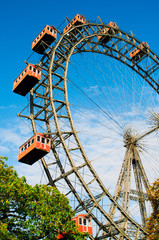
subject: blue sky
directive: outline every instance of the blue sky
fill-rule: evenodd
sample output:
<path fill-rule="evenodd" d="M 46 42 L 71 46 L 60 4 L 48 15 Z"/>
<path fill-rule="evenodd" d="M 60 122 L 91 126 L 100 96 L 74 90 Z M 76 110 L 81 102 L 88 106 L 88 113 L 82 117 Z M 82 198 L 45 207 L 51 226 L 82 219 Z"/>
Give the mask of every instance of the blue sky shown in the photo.
<path fill-rule="evenodd" d="M 94 21 L 99 15 L 104 23 L 108 23 L 111 21 L 116 22 L 119 27 L 125 31 L 128 32 L 132 31 L 136 38 L 142 41 L 148 42 L 151 49 L 159 56 L 158 40 L 159 38 L 159 13 L 158 15 L 159 4 L 158 0 L 147 1 L 143 0 L 139 1 L 135 0 L 130 2 L 126 0 L 122 1 L 117 0 L 113 1 L 108 1 L 104 0 L 98 1 L 62 1 L 41 0 L 37 1 L 12 1 L 10 0 L 1 2 L 0 14 L 1 30 L 0 47 L 1 45 L 1 81 L 0 96 L 1 100 L 0 105 L 0 127 L 1 131 L 0 144 L 0 155 L 4 155 L 9 157 L 9 163 L 14 166 L 18 151 L 17 145 L 24 142 L 21 139 L 20 133 L 26 131 L 25 126 L 20 125 L 16 133 L 19 133 L 19 138 L 14 132 L 14 128 L 17 128 L 18 118 L 16 115 L 22 109 L 21 105 L 26 106 L 27 99 L 12 93 L 13 82 L 23 69 L 25 66 L 24 62 L 32 52 L 31 49 L 31 44 L 34 39 L 46 24 L 53 25 L 58 28 L 65 19 L 65 17 L 72 19 L 77 13 L 82 14 L 90 21 Z M 12 144 L 16 140 L 16 145 Z M 12 156 L 14 161 L 11 161 Z"/>

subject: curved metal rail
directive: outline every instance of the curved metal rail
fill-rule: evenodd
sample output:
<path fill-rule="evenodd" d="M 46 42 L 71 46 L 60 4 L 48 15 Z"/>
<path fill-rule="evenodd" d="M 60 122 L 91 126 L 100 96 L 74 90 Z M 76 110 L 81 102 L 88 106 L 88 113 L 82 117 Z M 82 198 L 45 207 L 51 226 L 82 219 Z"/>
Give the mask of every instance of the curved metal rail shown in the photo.
<path fill-rule="evenodd" d="M 69 198 L 75 197 L 74 208 L 75 212 L 85 212 L 91 216 L 96 226 L 96 231 L 94 236 L 90 236 L 90 239 L 104 239 L 108 238 L 115 239 L 143 239 L 147 234 L 144 228 L 134 221 L 122 208 L 114 199 L 106 188 L 94 169 L 90 162 L 78 137 L 72 118 L 68 99 L 67 84 L 67 72 L 70 58 L 74 54 L 78 54 L 82 52 L 93 52 L 106 55 L 118 60 L 129 67 L 136 72 L 158 93 L 159 89 L 158 80 L 153 78 L 159 67 L 159 57 L 150 50 L 145 52 L 145 55 L 137 62 L 133 62 L 130 58 L 129 54 L 131 50 L 141 44 L 135 37 L 126 33 L 119 29 L 112 33 L 108 34 L 110 39 L 108 43 L 104 44 L 98 41 L 97 36 L 102 33 L 99 31 L 104 27 L 109 27 L 103 24 L 88 23 L 80 26 L 74 26 L 71 30 L 66 33 L 61 35 L 59 41 L 43 55 L 38 65 L 43 71 L 43 78 L 35 88 L 30 91 L 30 116 L 25 115 L 21 112 L 18 116 L 23 117 L 31 120 L 33 131 L 35 134 L 37 131 L 37 125 L 39 122 L 45 124 L 46 128 L 46 133 L 50 135 L 52 139 L 52 150 L 55 160 L 48 163 L 43 159 L 41 160 L 50 184 L 57 186 L 66 183 L 68 187 L 65 193 Z M 113 204 L 118 210 L 120 214 L 118 219 L 112 219 L 108 213 L 109 206 Z M 134 233 L 131 237 L 126 233 L 125 228 L 123 223 L 128 223 L 132 228 Z M 56 169 L 56 175 L 52 175 L 52 168 Z M 78 157 L 79 161 L 74 161 L 74 154 Z M 148 59 L 149 65 L 143 60 Z M 77 34 L 74 34 L 75 29 Z M 61 126 L 61 120 L 63 124 Z M 98 189 L 95 191 L 92 189 Z"/>

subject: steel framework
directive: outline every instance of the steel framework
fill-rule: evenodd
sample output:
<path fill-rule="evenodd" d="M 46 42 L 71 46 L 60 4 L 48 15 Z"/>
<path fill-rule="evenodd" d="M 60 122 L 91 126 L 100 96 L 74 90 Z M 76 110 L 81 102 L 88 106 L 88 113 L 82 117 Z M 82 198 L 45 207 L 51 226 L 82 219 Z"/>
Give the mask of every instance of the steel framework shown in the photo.
<path fill-rule="evenodd" d="M 159 68 L 159 57 L 149 49 L 149 51 L 144 51 L 145 55 L 137 62 L 132 61 L 129 54 L 133 48 L 137 48 L 140 43 L 135 37 L 119 29 L 115 32 L 107 33 L 110 39 L 108 43 L 104 44 L 98 41 L 97 37 L 101 33 L 101 29 L 108 26 L 103 23 L 87 23 L 80 26 L 74 26 L 67 32 L 63 34 L 58 31 L 60 37 L 47 52 L 43 54 L 40 61 L 37 65 L 42 69 L 43 78 L 30 92 L 30 113 L 26 115 L 25 111 L 21 111 L 18 116 L 31 120 L 33 132 L 37 133 L 38 123 L 42 124 L 45 129 L 46 134 L 50 135 L 52 139 L 52 152 L 55 159 L 47 161 L 43 158 L 40 160 L 45 171 L 49 184 L 53 186 L 66 185 L 65 194 L 69 199 L 74 197 L 74 210 L 77 212 L 85 212 L 92 217 L 96 230 L 93 236 L 91 234 L 89 239 L 142 239 L 146 239 L 147 234 L 144 228 L 132 219 L 127 212 L 127 206 L 120 206 L 114 197 L 110 194 L 97 174 L 88 158 L 80 141 L 72 119 L 68 98 L 67 83 L 67 74 L 70 59 L 72 55 L 84 52 L 93 52 L 109 56 L 121 62 L 129 67 L 138 74 L 159 94 L 159 88 L 158 81 L 153 77 Z M 109 211 L 110 207 L 119 211 L 121 215 L 114 219 L 113 211 Z M 131 225 L 133 230 L 133 234 L 126 231 L 125 224 Z M 142 62 L 145 58 L 149 58 L 149 66 Z M 140 163 L 139 154 L 135 152 L 135 156 Z M 75 153 L 78 157 L 78 161 L 74 161 Z M 56 174 L 52 174 L 52 168 L 56 169 Z M 128 147 L 126 154 L 131 154 Z M 95 192 L 91 189 L 97 189 Z"/>
<path fill-rule="evenodd" d="M 124 136 L 124 140 L 126 151 L 125 155 L 120 172 L 116 186 L 114 194 L 114 198 L 117 202 L 121 197 L 121 204 L 123 208 L 126 212 L 129 212 L 129 204 L 131 200 L 138 202 L 139 209 L 140 213 L 142 226 L 144 226 L 145 228 L 146 223 L 145 221 L 147 217 L 146 200 L 148 196 L 147 195 L 148 190 L 149 192 L 150 186 L 149 181 L 143 166 L 142 163 L 140 156 L 140 152 L 142 151 L 142 144 L 140 144 L 140 140 L 141 140 L 148 135 L 158 130 L 159 126 L 157 125 L 149 131 L 141 135 L 137 134 L 131 129 L 130 128 L 125 131 Z M 129 232 L 129 236 L 133 237 L 133 228 L 130 224 L 129 227 L 126 221 L 125 223 L 121 226 L 126 229 L 127 233 Z M 109 215 L 114 218 L 116 207 L 113 203 L 112 203 L 110 208 L 109 211 Z M 131 189 L 132 173 L 133 173 L 135 181 L 135 185 L 136 189 Z"/>

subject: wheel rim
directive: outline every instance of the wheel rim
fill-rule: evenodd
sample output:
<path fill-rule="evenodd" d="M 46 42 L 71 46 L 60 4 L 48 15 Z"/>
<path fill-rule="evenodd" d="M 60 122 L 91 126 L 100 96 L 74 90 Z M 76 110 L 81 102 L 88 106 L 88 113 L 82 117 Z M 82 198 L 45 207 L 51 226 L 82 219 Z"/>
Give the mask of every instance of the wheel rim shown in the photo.
<path fill-rule="evenodd" d="M 147 71 L 145 71 L 146 67 L 141 68 L 140 62 L 137 66 L 131 62 L 126 49 L 135 47 L 139 44 L 138 40 L 122 31 L 118 30 L 117 35 L 111 36 L 113 40 L 112 45 L 107 47 L 99 46 L 97 41 L 94 40 L 99 33 L 99 29 L 105 25 L 99 24 L 85 24 L 78 36 L 74 41 L 75 45 L 70 42 L 71 31 L 79 27 L 74 27 L 69 33 L 70 35 L 68 39 L 66 34 L 61 36 L 55 47 L 48 51 L 48 56 L 43 56 L 39 64 L 44 71 L 44 78 L 40 84 L 32 90 L 30 100 L 30 117 L 34 133 L 36 133 L 37 125 L 37 121 L 43 121 L 46 125 L 46 132 L 50 134 L 53 140 L 52 145 L 52 149 L 55 159 L 51 166 L 57 165 L 60 171 L 56 177 L 52 175 L 48 166 L 51 164 L 42 159 L 42 163 L 48 177 L 50 185 L 58 185 L 59 182 L 64 180 L 67 184 L 69 189 L 65 194 L 68 196 L 73 193 L 77 201 L 75 204 L 76 211 L 85 211 L 91 216 L 98 227 L 97 228 L 96 236 L 97 240 L 105 230 L 106 234 L 106 237 L 112 237 L 115 239 L 122 235 L 125 239 L 131 239 L 120 226 L 120 219 L 122 218 L 133 225 L 136 236 L 142 237 L 146 234 L 145 230 L 130 217 L 114 200 L 105 187 L 90 163 L 80 142 L 73 122 L 69 106 L 67 91 L 67 72 L 70 56 L 80 51 L 83 52 L 91 51 L 104 54 L 116 59 L 130 67 L 147 81 L 152 88 L 158 93 L 158 84 L 152 77 L 151 72 L 157 72 L 158 58 L 151 50 L 146 54 L 150 61 L 149 65 L 153 66 L 153 69 L 147 66 Z M 102 201 L 106 201 L 109 205 L 112 201 L 118 209 L 122 216 L 117 222 L 109 216 L 106 209 L 104 209 Z M 78 151 L 83 159 L 82 163 L 78 165 L 74 163 L 71 152 Z M 60 159 L 58 149 L 61 144 L 64 152 L 60 155 L 64 154 L 69 162 L 69 167 L 65 168 L 65 164 L 63 160 Z M 62 131 L 59 123 L 59 119 L 67 119 L 67 125 L 69 122 L 69 130 Z M 86 167 L 91 175 L 89 181 L 85 182 L 80 171 Z M 78 184 L 81 184 L 84 194 L 79 195 L 72 181 L 72 175 L 74 180 L 77 179 Z M 90 183 L 93 187 L 94 181 L 100 188 L 99 194 L 94 195 L 90 189 Z M 74 144 L 75 148 L 69 149 L 65 141 L 73 137 Z M 37 103 L 34 101 L 38 99 L 43 101 L 40 105 L 40 111 Z M 103 225 L 107 220 L 112 227 L 110 228 Z M 90 46 L 90 50 L 82 48 L 85 46 L 83 44 Z M 119 50 L 117 50 L 120 42 L 124 43 Z M 50 123 L 52 119 L 56 125 L 52 127 Z M 97 215 L 101 214 L 102 216 L 100 222 Z M 56 90 L 58 96 L 56 99 L 54 90 Z M 84 201 L 82 195 L 87 196 Z M 126 53 L 124 55 L 121 49 L 123 49 Z M 51 130 L 56 128 L 55 133 Z M 43 115 L 44 119 L 38 117 Z M 62 114 L 57 114 L 61 110 Z M 95 239 L 91 235 L 90 238 Z M 101 53 L 99 48 L 102 48 Z M 81 49 L 77 48 L 79 45 Z M 38 110 L 34 111 L 36 107 Z"/>

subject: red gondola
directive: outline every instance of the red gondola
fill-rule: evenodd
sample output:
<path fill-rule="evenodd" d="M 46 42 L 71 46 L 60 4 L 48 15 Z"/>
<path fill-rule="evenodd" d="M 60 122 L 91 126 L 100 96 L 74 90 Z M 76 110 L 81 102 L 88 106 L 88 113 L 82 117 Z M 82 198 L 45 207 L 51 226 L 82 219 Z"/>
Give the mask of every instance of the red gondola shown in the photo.
<path fill-rule="evenodd" d="M 92 225 L 92 218 L 88 216 L 88 217 L 84 214 L 79 214 L 79 215 L 75 217 L 72 219 L 76 224 L 78 226 L 78 230 L 81 232 L 88 232 L 89 234 L 93 234 Z M 57 239 L 63 239 L 65 237 L 65 233 L 61 234 L 60 233 L 57 237 Z"/>
<path fill-rule="evenodd" d="M 32 43 L 32 50 L 40 54 L 43 54 L 44 52 L 51 44 L 57 37 L 57 32 L 54 27 L 52 27 L 48 25 L 45 26 L 45 27 L 40 33 L 34 40 Z"/>
<path fill-rule="evenodd" d="M 134 50 L 130 52 L 130 56 L 133 61 L 138 61 L 141 57 L 145 55 L 145 52 L 141 50 L 145 50 L 148 51 L 149 46 L 146 42 L 142 42 L 138 47 L 139 48 L 132 49 Z"/>
<path fill-rule="evenodd" d="M 76 225 L 78 226 L 78 230 L 81 232 L 88 232 L 89 234 L 93 234 L 92 227 L 92 219 L 89 215 L 87 218 L 87 215 L 83 214 L 79 214 L 79 215 L 73 218 L 72 220 L 75 221 Z"/>
<path fill-rule="evenodd" d="M 107 27 L 102 29 L 101 32 L 102 34 L 106 34 L 104 35 L 98 35 L 97 37 L 99 42 L 100 41 L 104 43 L 106 43 L 112 38 L 108 35 L 105 35 L 108 33 L 109 34 L 113 32 L 114 30 L 114 33 L 117 28 L 117 24 L 115 22 L 111 22 L 107 25 L 113 28 L 111 28 Z"/>
<path fill-rule="evenodd" d="M 72 19 L 70 23 L 67 24 L 63 31 L 64 31 L 64 33 L 68 31 L 68 30 L 72 28 L 73 25 L 80 25 L 85 24 L 85 19 L 83 15 L 76 14 L 76 16 Z M 82 28 L 77 28 L 80 29 Z"/>
<path fill-rule="evenodd" d="M 24 163 L 31 165 L 37 161 L 41 158 L 45 156 L 46 154 L 50 152 L 50 149 L 51 141 L 49 137 L 44 136 L 44 134 L 40 133 L 38 133 L 36 134 L 26 142 L 19 148 L 19 152 L 18 161 Z"/>
<path fill-rule="evenodd" d="M 31 64 L 28 64 L 27 66 L 22 72 L 16 79 L 13 84 L 13 92 L 21 95 L 24 96 L 30 91 L 41 78 L 41 70 L 40 68 L 35 66 Z"/>

